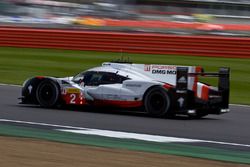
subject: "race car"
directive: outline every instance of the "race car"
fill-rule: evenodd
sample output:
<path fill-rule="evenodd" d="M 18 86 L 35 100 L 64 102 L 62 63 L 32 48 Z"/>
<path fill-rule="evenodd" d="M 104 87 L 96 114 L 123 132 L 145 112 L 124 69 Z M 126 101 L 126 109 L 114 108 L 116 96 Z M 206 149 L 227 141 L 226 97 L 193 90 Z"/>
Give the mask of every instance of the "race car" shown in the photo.
<path fill-rule="evenodd" d="M 160 65 L 158 64 L 137 64 L 126 62 L 106 62 L 101 65 L 82 72 L 72 77 L 59 78 L 43 76 L 38 76 L 26 80 L 23 85 L 22 92 L 21 103 L 26 104 L 36 104 L 47 108 L 51 108 L 59 106 L 71 105 L 84 106 L 102 106 L 124 108 L 132 108 L 139 109 L 153 116 L 160 117 L 164 116 L 185 115 L 198 118 L 211 114 L 220 114 L 229 112 L 229 97 L 230 69 L 226 67 L 219 68 L 219 72 L 204 72 L 203 68 L 199 66 Z M 218 77 L 218 88 L 198 81 L 200 76 L 207 77 Z"/>

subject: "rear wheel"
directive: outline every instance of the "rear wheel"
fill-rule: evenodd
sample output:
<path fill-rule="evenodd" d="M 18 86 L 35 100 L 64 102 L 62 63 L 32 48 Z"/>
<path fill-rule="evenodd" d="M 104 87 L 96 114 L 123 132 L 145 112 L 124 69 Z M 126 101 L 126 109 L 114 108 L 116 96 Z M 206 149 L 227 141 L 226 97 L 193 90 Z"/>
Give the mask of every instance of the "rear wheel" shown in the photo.
<path fill-rule="evenodd" d="M 144 107 L 146 112 L 151 115 L 154 116 L 158 117 L 163 116 L 167 114 L 168 111 L 169 113 L 170 107 L 170 98 L 166 90 L 163 88 L 159 86 L 157 86 L 152 88 L 147 91 L 144 97 Z"/>
<path fill-rule="evenodd" d="M 48 108 L 56 106 L 56 105 L 58 102 L 60 94 L 60 90 L 58 85 L 55 81 L 46 79 L 39 84 L 36 92 L 36 96 L 37 100 L 42 107 L 46 107 Z"/>

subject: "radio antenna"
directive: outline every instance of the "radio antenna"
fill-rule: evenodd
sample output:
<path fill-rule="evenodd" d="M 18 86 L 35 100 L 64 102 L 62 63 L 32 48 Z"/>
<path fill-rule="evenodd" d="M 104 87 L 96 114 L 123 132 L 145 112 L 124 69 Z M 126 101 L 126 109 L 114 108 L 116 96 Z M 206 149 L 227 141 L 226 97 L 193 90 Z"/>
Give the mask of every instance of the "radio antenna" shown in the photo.
<path fill-rule="evenodd" d="M 123 49 L 120 49 L 120 57 L 121 55 L 120 59 L 114 60 L 110 62 L 117 63 L 133 64 L 132 63 L 130 60 L 129 56 L 124 58 L 123 51 Z"/>

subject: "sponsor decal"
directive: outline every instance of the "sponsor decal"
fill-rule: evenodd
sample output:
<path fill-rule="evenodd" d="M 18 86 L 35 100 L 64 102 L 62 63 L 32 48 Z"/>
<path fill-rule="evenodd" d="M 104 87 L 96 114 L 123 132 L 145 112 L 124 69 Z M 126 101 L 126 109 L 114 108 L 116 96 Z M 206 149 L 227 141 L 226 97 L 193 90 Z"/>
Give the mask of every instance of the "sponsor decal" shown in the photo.
<path fill-rule="evenodd" d="M 104 94 L 103 97 L 104 99 L 109 100 L 113 100 L 113 99 L 117 100 L 121 99 L 119 95 L 111 94 Z"/>
<path fill-rule="evenodd" d="M 151 71 L 152 71 L 152 74 L 165 74 L 172 75 L 176 75 L 176 66 L 168 65 L 149 65 L 145 64 L 144 67 L 144 71 L 148 72 Z"/>
<path fill-rule="evenodd" d="M 176 66 L 168 65 L 152 65 L 152 69 L 165 70 L 176 70 Z"/>
<path fill-rule="evenodd" d="M 182 77 L 178 79 L 178 83 L 187 83 L 187 81 L 186 77 L 182 76 Z"/>
<path fill-rule="evenodd" d="M 76 88 L 67 88 L 66 91 L 66 93 L 71 94 L 77 93 L 76 94 L 80 93 L 80 90 Z"/>
<path fill-rule="evenodd" d="M 152 74 L 163 74 L 172 75 L 176 75 L 176 71 L 174 70 L 163 70 L 153 69 L 152 72 Z"/>
<path fill-rule="evenodd" d="M 144 71 L 151 71 L 151 65 L 144 65 Z"/>
<path fill-rule="evenodd" d="M 185 94 L 188 92 L 185 90 L 176 90 L 176 93 Z"/>
<path fill-rule="evenodd" d="M 129 87 L 142 87 L 142 85 L 138 84 L 127 84 L 124 86 Z"/>

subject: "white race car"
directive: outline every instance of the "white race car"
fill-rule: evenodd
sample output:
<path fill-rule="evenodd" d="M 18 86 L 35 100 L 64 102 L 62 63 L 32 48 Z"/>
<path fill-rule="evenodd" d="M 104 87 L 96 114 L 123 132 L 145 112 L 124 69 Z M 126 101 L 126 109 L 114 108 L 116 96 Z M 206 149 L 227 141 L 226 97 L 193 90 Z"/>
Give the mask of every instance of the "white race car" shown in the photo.
<path fill-rule="evenodd" d="M 93 68 L 80 73 L 73 77 L 60 78 L 40 76 L 29 79 L 24 82 L 22 92 L 21 103 L 26 104 L 37 104 L 41 106 L 50 108 L 63 105 L 82 105 L 105 106 L 127 108 L 138 108 L 153 116 L 158 116 L 182 114 L 194 117 L 201 117 L 210 114 L 219 114 L 229 112 L 229 68 L 220 68 L 218 73 L 205 73 L 201 67 L 197 66 L 158 65 L 154 64 L 135 64 L 123 62 L 105 62 L 102 66 Z M 218 87 L 211 86 L 207 84 L 198 81 L 199 76 L 210 77 L 218 77 Z"/>

